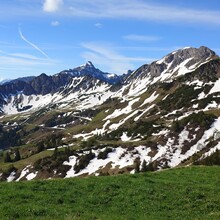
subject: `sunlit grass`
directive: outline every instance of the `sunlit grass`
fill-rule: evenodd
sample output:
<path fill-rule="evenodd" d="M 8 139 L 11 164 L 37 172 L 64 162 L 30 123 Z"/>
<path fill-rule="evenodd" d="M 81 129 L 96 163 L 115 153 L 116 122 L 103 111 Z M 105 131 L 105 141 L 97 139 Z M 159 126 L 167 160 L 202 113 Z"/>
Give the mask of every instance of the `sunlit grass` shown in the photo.
<path fill-rule="evenodd" d="M 0 183 L 0 219 L 106 219 L 117 219 L 115 220 L 125 219 L 220 219 L 220 167 L 190 167 L 186 168 L 171 169 L 159 172 L 130 175 L 125 175 L 102 177 L 91 177 L 82 179 L 78 178 L 49 180 L 12 183 Z"/>

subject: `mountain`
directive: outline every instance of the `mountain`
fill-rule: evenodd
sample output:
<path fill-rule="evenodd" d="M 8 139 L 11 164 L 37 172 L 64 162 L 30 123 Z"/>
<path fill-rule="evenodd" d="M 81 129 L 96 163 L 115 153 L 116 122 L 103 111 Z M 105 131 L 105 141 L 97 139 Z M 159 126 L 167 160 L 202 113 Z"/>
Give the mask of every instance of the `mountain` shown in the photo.
<path fill-rule="evenodd" d="M 70 74 L 74 77 L 85 76 L 89 76 L 100 80 L 110 84 L 116 84 L 120 82 L 121 81 L 121 77 L 114 74 L 103 72 L 96 68 L 94 66 L 91 61 L 88 61 L 87 63 L 79 67 L 72 69 L 63 71 L 62 73 Z"/>
<path fill-rule="evenodd" d="M 28 81 L 9 82 L 0 86 L 1 104 L 2 115 L 0 119 L 0 138 L 1 148 L 5 150 L 5 162 L 14 160 L 14 167 L 9 167 L 7 171 L 2 171 L 1 179 L 7 181 L 40 178 L 48 178 L 96 175 L 110 175 L 122 173 L 131 173 L 149 170 L 158 170 L 166 168 L 194 164 L 220 164 L 219 144 L 220 138 L 220 60 L 213 50 L 203 46 L 199 48 L 184 48 L 173 52 L 150 64 L 145 64 L 136 70 L 125 75 L 119 76 L 102 72 L 94 67 L 91 61 L 79 67 L 61 72 L 52 76 L 43 74 Z M 19 167 L 20 157 L 24 165 Z"/>
<path fill-rule="evenodd" d="M 86 64 L 76 68 L 68 70 L 65 70 L 59 73 L 52 76 L 49 76 L 44 73 L 36 77 L 19 78 L 0 85 L 0 103 L 2 112 L 8 114 L 14 114 L 19 112 L 23 112 L 29 110 L 35 110 L 47 105 L 57 103 L 59 105 L 64 102 L 67 104 L 72 104 L 72 102 L 79 102 L 81 96 L 85 97 L 85 94 L 93 96 L 94 93 L 99 92 L 99 97 L 106 96 L 107 92 L 104 96 L 103 93 L 107 88 L 113 85 L 121 84 L 122 78 L 124 76 L 118 76 L 114 74 L 105 73 L 94 67 L 94 66 L 91 62 L 87 62 Z M 88 104 L 90 98 L 88 96 L 88 100 L 86 104 Z M 100 103 L 100 99 L 96 102 Z"/>

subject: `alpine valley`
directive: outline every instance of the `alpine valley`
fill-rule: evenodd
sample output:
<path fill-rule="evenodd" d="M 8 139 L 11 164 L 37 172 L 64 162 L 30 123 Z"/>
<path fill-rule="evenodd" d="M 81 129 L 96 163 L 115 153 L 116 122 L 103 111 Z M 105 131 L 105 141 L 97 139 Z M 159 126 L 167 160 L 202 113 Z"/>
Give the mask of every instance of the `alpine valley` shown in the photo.
<path fill-rule="evenodd" d="M 145 64 L 136 70 L 120 76 L 110 73 L 105 73 L 98 69 L 90 62 L 77 68 L 66 70 L 51 76 L 42 74 L 36 77 L 26 77 L 0 83 L 0 179 L 4 181 L 15 181 L 37 179 L 60 178 L 91 175 L 95 176 L 137 172 L 151 170 L 159 170 L 171 167 L 184 166 L 195 164 L 219 163 L 220 135 L 220 60 L 215 52 L 203 46 L 199 48 L 185 48 L 172 52 L 161 59 L 150 64 Z"/>

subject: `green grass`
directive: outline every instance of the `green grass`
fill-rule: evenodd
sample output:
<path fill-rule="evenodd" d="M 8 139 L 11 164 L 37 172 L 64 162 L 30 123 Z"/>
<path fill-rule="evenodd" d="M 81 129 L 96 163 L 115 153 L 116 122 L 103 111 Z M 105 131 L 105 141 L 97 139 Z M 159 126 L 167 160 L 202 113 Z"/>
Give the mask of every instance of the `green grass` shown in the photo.
<path fill-rule="evenodd" d="M 12 164 L 15 168 L 19 169 L 22 169 L 27 166 L 34 163 L 35 162 L 40 159 L 45 157 L 50 156 L 54 153 L 53 152 L 52 150 L 47 150 L 43 151 L 39 153 L 33 155 L 25 159 L 22 159 L 16 162 L 10 163 L 4 163 L 1 159 L 0 164 L 0 170 L 6 171 L 4 170 L 7 170 Z"/>
<path fill-rule="evenodd" d="M 128 220 L 147 219 L 220 219 L 220 167 L 190 167 L 186 168 L 171 169 L 159 172 L 130 175 L 126 175 L 99 177 L 64 179 L 37 181 L 10 183 L 0 183 L 0 219 L 80 219 L 89 219 L 120 220 L 124 219 Z"/>

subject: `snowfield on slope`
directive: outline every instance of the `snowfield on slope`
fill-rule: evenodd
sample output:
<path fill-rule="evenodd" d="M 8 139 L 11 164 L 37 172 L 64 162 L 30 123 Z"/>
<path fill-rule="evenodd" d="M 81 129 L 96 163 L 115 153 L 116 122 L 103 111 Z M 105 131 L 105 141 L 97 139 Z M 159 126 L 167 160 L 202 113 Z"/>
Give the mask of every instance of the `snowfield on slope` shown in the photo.
<path fill-rule="evenodd" d="M 100 151 L 104 151 L 105 149 L 100 150 L 100 149 L 96 150 L 92 150 L 92 153 L 95 153 L 96 157 L 90 161 L 90 162 L 86 168 L 77 173 L 74 170 L 74 166 L 77 162 L 77 158 L 78 157 L 74 156 L 69 157 L 69 163 L 68 161 L 64 162 L 64 165 L 68 165 L 72 167 L 71 168 L 67 173 L 66 178 L 71 177 L 79 176 L 83 174 L 87 174 L 91 175 L 92 174 L 99 175 L 99 174 L 98 170 L 104 168 L 107 164 L 111 163 L 111 169 L 117 168 L 118 167 L 119 169 L 124 167 L 133 165 L 135 159 L 139 158 L 142 163 L 144 159 L 148 163 L 151 159 L 151 157 L 147 155 L 150 151 L 150 149 L 145 147 L 146 146 L 138 146 L 140 147 L 136 147 L 131 151 L 127 151 L 127 149 L 120 147 L 113 149 L 113 152 L 109 153 L 107 158 L 103 160 L 104 159 L 98 159 L 97 157 L 100 152 Z"/>

